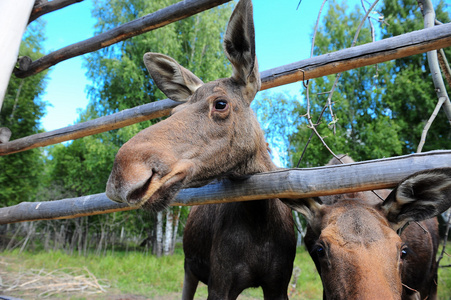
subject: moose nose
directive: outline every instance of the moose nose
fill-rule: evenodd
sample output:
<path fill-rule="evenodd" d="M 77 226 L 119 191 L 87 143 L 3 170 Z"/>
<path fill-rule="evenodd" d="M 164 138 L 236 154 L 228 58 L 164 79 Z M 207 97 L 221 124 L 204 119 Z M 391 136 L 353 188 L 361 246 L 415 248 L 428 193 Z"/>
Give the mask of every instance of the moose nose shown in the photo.
<path fill-rule="evenodd" d="M 116 160 L 106 186 L 106 196 L 113 201 L 120 203 L 128 203 L 132 205 L 137 203 L 140 199 L 136 199 L 140 192 L 146 189 L 150 183 L 153 173 L 151 169 L 142 164 L 132 163 L 129 162 L 125 164 L 129 167 L 126 169 L 121 168 L 123 165 Z"/>

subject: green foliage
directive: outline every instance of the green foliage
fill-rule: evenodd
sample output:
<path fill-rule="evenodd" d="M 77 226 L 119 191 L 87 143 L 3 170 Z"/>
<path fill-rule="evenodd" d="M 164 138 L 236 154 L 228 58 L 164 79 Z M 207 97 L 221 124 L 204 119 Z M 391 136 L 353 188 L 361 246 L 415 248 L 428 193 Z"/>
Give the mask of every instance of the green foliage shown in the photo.
<path fill-rule="evenodd" d="M 12 132 L 11 140 L 17 139 L 41 132 L 40 125 L 40 120 L 45 113 L 45 108 L 46 104 L 40 98 L 44 91 L 46 84 L 46 75 L 46 71 L 24 79 L 20 79 L 13 76 L 11 77 L 0 113 L 0 126 L 9 128 Z M 40 149 L 33 149 L 28 151 L 0 157 L 0 199 L 2 199 L 0 206 L 8 206 L 24 201 L 33 201 L 40 182 L 40 175 L 42 174 L 44 165 Z M 41 43 L 44 39 L 42 34 L 44 27 L 44 23 L 36 21 L 29 26 L 27 31 L 20 46 L 19 56 L 28 56 L 35 60 L 43 55 Z"/>
<path fill-rule="evenodd" d="M 416 149 L 425 123 L 431 114 L 437 101 L 426 60 L 424 55 L 418 55 L 390 62 L 356 69 L 342 73 L 334 92 L 331 107 L 334 117 L 327 106 L 317 130 L 334 153 L 346 153 L 358 161 L 413 153 Z M 363 16 L 357 9 L 349 10 L 344 3 L 333 1 L 329 3 L 328 12 L 318 30 L 315 41 L 314 54 L 319 55 L 350 47 Z M 403 4 L 395 1 L 386 1 L 382 12 L 390 24 L 382 30 L 382 36 L 387 37 L 423 28 L 422 16 L 415 13 L 418 4 L 413 0 Z M 315 124 L 321 112 L 327 104 L 327 99 L 337 75 L 329 75 L 310 81 L 310 114 Z M 429 132 L 424 151 L 435 149 L 451 149 L 451 134 L 445 114 L 441 112 Z M 301 164 L 305 167 L 324 165 L 332 156 L 314 134 Z M 290 136 L 292 162 L 297 163 L 312 132 L 306 119 L 298 126 L 298 131 Z M 356 45 L 372 42 L 370 29 L 367 21 L 359 34 Z M 437 17 L 446 22 L 450 19 L 441 9 L 443 4 L 439 3 Z M 307 113 L 307 104 L 303 104 L 298 111 L 299 116 Z"/>
<path fill-rule="evenodd" d="M 231 68 L 223 53 L 221 39 L 233 6 L 228 4 L 204 12 L 144 34 L 132 38 L 88 55 L 85 61 L 87 76 L 92 83 L 88 88 L 90 102 L 87 108 L 80 113 L 79 122 L 83 122 L 123 110 L 166 98 L 155 86 L 143 63 L 143 55 L 149 51 L 162 53 L 172 57 L 205 81 L 210 81 L 222 77 L 230 76 Z M 74 197 L 104 192 L 106 183 L 112 167 L 115 155 L 120 146 L 140 131 L 159 120 L 152 120 L 139 123 L 124 128 L 86 137 L 64 144 L 49 147 L 48 171 L 52 189 L 63 192 L 60 197 Z M 92 14 L 97 19 L 96 30 L 98 34 L 178 2 L 173 0 L 145 1 L 141 0 L 119 1 L 105 1 L 95 1 Z M 89 223 L 97 232 L 104 222 L 110 224 L 115 231 L 122 229 L 114 224 L 123 223 L 127 233 L 131 235 L 144 233 L 150 233 L 156 217 L 142 210 L 115 214 L 114 222 L 109 216 L 97 216 L 89 218 Z M 186 219 L 188 208 L 182 208 L 181 218 Z M 53 193 L 44 190 L 40 195 L 44 197 Z"/>
<path fill-rule="evenodd" d="M 405 141 L 403 148 L 403 153 L 415 152 L 420 140 L 423 129 L 437 102 L 437 98 L 425 53 L 396 60 L 392 68 L 387 71 L 386 89 L 390 92 L 384 94 L 383 99 L 391 113 L 392 119 L 401 127 L 398 132 L 400 139 Z M 385 1 L 381 11 L 390 24 L 382 29 L 382 37 L 386 38 L 424 28 L 423 19 L 416 0 L 403 0 L 399 1 Z M 437 116 L 429 131 L 423 151 L 451 148 L 451 131 L 445 114 L 441 110 Z M 436 14 L 436 19 L 444 23 L 450 22 L 450 16 L 445 10 L 445 3 L 441 0 L 435 8 Z M 444 49 L 447 58 L 451 57 L 451 48 Z M 448 94 L 451 94 L 451 89 L 447 86 Z"/>

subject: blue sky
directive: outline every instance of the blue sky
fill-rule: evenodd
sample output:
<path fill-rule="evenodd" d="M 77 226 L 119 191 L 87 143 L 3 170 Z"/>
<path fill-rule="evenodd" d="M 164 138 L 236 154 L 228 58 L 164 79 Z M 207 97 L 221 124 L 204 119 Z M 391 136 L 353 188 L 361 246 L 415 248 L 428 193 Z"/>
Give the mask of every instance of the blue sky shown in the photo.
<path fill-rule="evenodd" d="M 299 0 L 285 0 L 281 1 L 267 0 L 254 0 L 254 18 L 256 34 L 256 48 L 260 71 L 263 71 L 310 57 L 311 36 L 322 1 L 318 0 L 302 0 L 298 8 Z M 86 107 L 88 100 L 86 93 L 86 87 L 89 83 L 85 76 L 86 70 L 82 67 L 83 55 L 60 63 L 50 68 L 48 85 L 43 100 L 50 104 L 47 109 L 47 113 L 42 122 L 42 127 L 48 131 L 57 129 L 74 124 L 78 117 L 78 110 Z M 44 15 L 42 19 L 46 20 L 46 35 L 47 39 L 44 46 L 46 52 L 50 52 L 93 36 L 95 19 L 90 16 L 94 0 L 85 0 L 60 10 Z M 299 82 L 270 90 L 276 92 L 285 91 L 291 95 L 297 95 L 303 84 Z M 361 11 L 361 0 L 346 0 L 347 6 L 353 8 L 357 5 Z M 363 0 L 367 6 L 374 1 Z M 323 10 L 322 15 L 326 15 L 326 10 Z M 433 0 L 434 5 L 439 0 Z"/>
<path fill-rule="evenodd" d="M 282 1 L 266 0 L 254 0 L 254 17 L 256 32 L 257 56 L 259 60 L 260 71 L 276 67 L 304 59 L 309 57 L 311 41 L 310 37 L 322 1 L 303 0 L 298 8 L 299 0 L 286 0 Z M 82 69 L 83 55 L 63 62 L 51 67 L 48 84 L 43 100 L 50 104 L 42 121 L 43 128 L 48 131 L 57 129 L 74 124 L 78 117 L 77 109 L 84 109 L 88 102 L 85 86 L 89 83 L 85 76 L 86 69 Z M 56 50 L 93 36 L 95 20 L 91 16 L 91 10 L 93 6 L 93 0 L 86 0 L 41 17 L 47 22 L 46 29 L 47 40 L 44 45 L 46 51 Z M 292 94 L 297 93 L 301 87 L 301 82 L 274 89 L 276 91 L 287 91 Z M 351 0 L 348 4 L 355 3 L 360 3 L 360 0 Z"/>

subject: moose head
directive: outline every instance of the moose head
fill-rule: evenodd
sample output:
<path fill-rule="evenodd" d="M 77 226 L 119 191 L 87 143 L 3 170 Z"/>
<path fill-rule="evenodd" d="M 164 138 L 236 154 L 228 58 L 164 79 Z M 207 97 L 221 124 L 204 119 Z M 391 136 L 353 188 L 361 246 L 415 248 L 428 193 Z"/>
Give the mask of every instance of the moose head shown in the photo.
<path fill-rule="evenodd" d="M 320 274 L 323 283 L 324 293 L 327 299 L 401 299 L 403 289 L 401 280 L 404 261 L 410 252 L 408 240 L 403 241 L 397 231 L 405 226 L 408 222 L 425 220 L 436 216 L 451 207 L 451 168 L 443 168 L 419 172 L 412 175 L 403 180 L 388 196 L 383 202 L 376 203 L 367 201 L 363 199 L 341 199 L 329 205 L 323 204 L 316 199 L 310 198 L 294 200 L 286 199 L 285 203 L 306 217 L 311 231 L 306 238 L 312 241 L 309 249 Z"/>
<path fill-rule="evenodd" d="M 144 54 L 144 62 L 156 85 L 171 99 L 183 103 L 172 110 L 170 117 L 140 132 L 121 147 L 116 156 L 106 189 L 107 196 L 112 200 L 151 209 L 164 209 L 181 188 L 196 187 L 204 185 L 216 178 L 223 176 L 236 176 L 265 171 L 274 168 L 267 151 L 263 133 L 250 106 L 261 85 L 255 52 L 254 31 L 251 1 L 244 0 L 239 2 L 231 17 L 224 39 L 224 51 L 233 68 L 233 76 L 205 83 L 170 57 L 162 54 L 148 53 Z"/>

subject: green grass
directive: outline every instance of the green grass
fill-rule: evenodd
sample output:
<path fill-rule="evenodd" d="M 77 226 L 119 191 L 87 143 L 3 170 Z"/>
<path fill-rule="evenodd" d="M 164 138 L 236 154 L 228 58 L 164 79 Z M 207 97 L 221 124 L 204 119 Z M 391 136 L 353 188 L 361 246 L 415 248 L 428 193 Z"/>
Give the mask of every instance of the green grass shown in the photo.
<path fill-rule="evenodd" d="M 7 260 L 8 264 L 4 263 L 7 272 L 21 272 L 32 269 L 57 270 L 64 270 L 72 268 L 80 269 L 87 268 L 97 279 L 109 282 L 111 286 L 107 291 L 109 293 L 122 294 L 145 295 L 150 298 L 172 294 L 174 299 L 180 298 L 183 281 L 183 254 L 181 249 L 177 248 L 176 253 L 172 256 L 158 258 L 141 252 L 116 252 L 101 256 L 90 255 L 86 257 L 75 255 L 68 255 L 62 252 L 42 252 L 34 253 L 26 252 L 19 255 L 17 251 L 0 253 L 0 262 Z M 298 274 L 296 285 L 290 285 L 290 299 L 322 299 L 322 285 L 313 263 L 305 249 L 301 246 L 297 251 L 294 274 Z M 451 268 L 440 268 L 439 273 L 439 299 L 451 300 Z M 263 297 L 261 289 L 250 289 L 245 291 L 240 299 L 262 299 Z M 196 299 L 205 299 L 207 295 L 207 287 L 201 283 L 196 294 Z M 442 265 L 451 265 L 451 259 L 448 255 L 442 261 Z M 75 296 L 70 299 L 91 299 L 92 297 Z M 97 296 L 96 299 L 108 299 L 108 295 L 104 295 L 103 298 Z M 448 245 L 448 253 L 451 253 L 451 247 Z"/>

